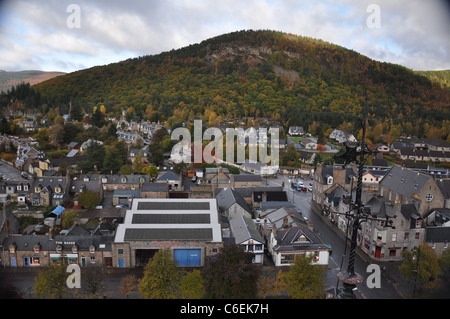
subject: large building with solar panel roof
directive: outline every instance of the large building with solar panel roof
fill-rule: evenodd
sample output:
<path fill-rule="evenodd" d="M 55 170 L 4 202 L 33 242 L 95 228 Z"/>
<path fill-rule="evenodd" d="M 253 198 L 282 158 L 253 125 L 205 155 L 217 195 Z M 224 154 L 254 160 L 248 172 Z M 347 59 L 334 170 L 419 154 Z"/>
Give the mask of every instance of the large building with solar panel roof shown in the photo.
<path fill-rule="evenodd" d="M 133 268 L 146 265 L 158 250 L 167 248 L 172 251 L 175 262 L 181 267 L 199 267 L 204 266 L 206 258 L 215 255 L 223 245 L 221 229 L 216 199 L 153 199 L 135 198 L 130 209 L 126 212 L 124 223 L 118 225 L 113 246 L 113 262 L 115 267 Z"/>

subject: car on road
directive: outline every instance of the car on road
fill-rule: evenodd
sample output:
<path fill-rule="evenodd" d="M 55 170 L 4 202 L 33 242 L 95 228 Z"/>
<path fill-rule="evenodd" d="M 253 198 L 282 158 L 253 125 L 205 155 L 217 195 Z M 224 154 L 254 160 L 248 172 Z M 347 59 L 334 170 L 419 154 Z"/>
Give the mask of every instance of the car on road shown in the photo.
<path fill-rule="evenodd" d="M 313 188 L 311 184 L 308 188 L 309 191 L 312 192 Z"/>
<path fill-rule="evenodd" d="M 116 205 L 116 208 L 128 208 L 128 205 L 124 204 L 120 204 Z"/>
<path fill-rule="evenodd" d="M 293 189 L 297 189 L 297 184 L 293 182 L 291 184 L 291 188 Z"/>

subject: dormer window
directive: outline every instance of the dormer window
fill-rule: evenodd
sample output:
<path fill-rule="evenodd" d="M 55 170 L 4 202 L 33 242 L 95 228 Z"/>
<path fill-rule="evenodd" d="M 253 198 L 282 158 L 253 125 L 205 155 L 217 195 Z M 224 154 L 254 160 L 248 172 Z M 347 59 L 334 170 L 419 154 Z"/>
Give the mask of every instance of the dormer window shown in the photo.
<path fill-rule="evenodd" d="M 61 253 L 62 251 L 62 245 L 60 244 L 59 243 L 56 247 L 56 251 L 57 253 Z"/>
<path fill-rule="evenodd" d="M 16 246 L 15 244 L 11 244 L 9 247 L 9 251 L 12 255 L 13 254 L 16 252 Z"/>
<path fill-rule="evenodd" d="M 122 177 L 121 180 L 122 183 L 126 183 L 127 181 L 126 177 Z"/>
<path fill-rule="evenodd" d="M 95 253 L 95 245 L 91 245 L 89 248 L 90 253 L 93 253 L 91 254 Z"/>
<path fill-rule="evenodd" d="M 17 185 L 17 190 L 20 191 L 22 190 L 22 185 L 20 184 Z"/>
<path fill-rule="evenodd" d="M 107 183 L 107 178 L 106 177 L 102 177 L 102 183 Z"/>
<path fill-rule="evenodd" d="M 42 188 L 42 187 L 43 186 L 39 185 L 35 187 L 35 193 L 40 193 Z"/>
<path fill-rule="evenodd" d="M 72 251 L 73 253 L 77 253 L 78 252 L 78 248 L 76 244 L 72 245 Z"/>
<path fill-rule="evenodd" d="M 61 185 L 59 185 L 55 187 L 55 193 L 59 193 L 58 194 L 62 192 L 62 188 Z"/>
<path fill-rule="evenodd" d="M 23 188 L 24 188 L 24 191 L 28 191 L 29 189 L 29 187 L 26 183 Z"/>

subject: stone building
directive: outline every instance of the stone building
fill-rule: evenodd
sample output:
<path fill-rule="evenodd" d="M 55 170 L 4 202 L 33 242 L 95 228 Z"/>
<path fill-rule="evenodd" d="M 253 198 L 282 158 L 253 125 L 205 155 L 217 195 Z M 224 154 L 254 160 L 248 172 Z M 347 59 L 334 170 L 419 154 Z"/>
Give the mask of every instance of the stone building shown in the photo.
<path fill-rule="evenodd" d="M 54 235 L 51 228 L 46 235 L 30 235 L 10 234 L 3 242 L 3 255 L 2 262 L 5 267 L 45 267 L 60 261 L 61 258 L 65 259 L 70 263 L 78 264 L 83 267 L 96 266 L 112 267 L 112 263 L 111 244 L 113 240 L 113 232 L 109 229 L 105 230 L 104 225 L 100 224 L 92 232 L 79 225 L 75 224 L 72 228 L 67 231 L 64 235 Z"/>
<path fill-rule="evenodd" d="M 132 268 L 146 265 L 158 250 L 167 248 L 171 250 L 173 258 L 179 266 L 194 267 L 204 266 L 207 258 L 215 255 L 223 245 L 221 229 L 216 199 L 134 199 L 131 209 L 126 212 L 124 223 L 118 225 L 117 231 L 112 248 L 113 266 L 121 268 Z"/>
<path fill-rule="evenodd" d="M 445 203 L 445 199 L 441 191 L 433 177 L 396 165 L 394 165 L 379 183 L 379 195 L 394 204 L 415 204 L 418 212 L 423 218 L 431 209 L 444 207 Z"/>

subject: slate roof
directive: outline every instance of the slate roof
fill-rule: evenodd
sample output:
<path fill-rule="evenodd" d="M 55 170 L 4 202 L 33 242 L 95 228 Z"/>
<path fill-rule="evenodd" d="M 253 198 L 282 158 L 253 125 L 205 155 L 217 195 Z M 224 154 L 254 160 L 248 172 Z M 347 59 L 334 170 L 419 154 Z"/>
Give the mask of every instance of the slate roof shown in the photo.
<path fill-rule="evenodd" d="M 240 206 L 245 210 L 251 214 L 251 211 L 248 205 L 245 201 L 243 197 L 233 188 L 224 188 L 223 190 L 216 195 L 216 197 L 219 209 L 223 212 L 225 211 L 234 204 L 236 203 Z"/>
<path fill-rule="evenodd" d="M 168 180 L 175 181 L 179 181 L 181 178 L 181 176 L 170 171 L 167 171 L 165 172 L 159 176 L 158 175 L 157 181 L 164 181 Z"/>
<path fill-rule="evenodd" d="M 40 245 L 42 251 L 56 251 L 56 247 L 59 243 L 63 243 L 63 250 L 70 251 L 74 241 L 78 246 L 78 250 L 88 250 L 93 243 L 97 249 L 105 250 L 106 251 L 111 250 L 111 244 L 114 238 L 113 235 L 93 235 L 88 231 L 81 231 L 78 228 L 77 231 L 80 231 L 79 234 L 63 235 L 55 235 L 53 240 L 48 237 L 50 236 L 42 235 L 33 235 L 11 236 L 7 237 L 4 242 L 4 247 L 9 248 L 9 245 L 15 244 L 17 251 L 33 251 L 36 244 Z M 100 247 L 101 244 L 105 246 Z"/>
<path fill-rule="evenodd" d="M 395 164 L 386 174 L 379 184 L 402 195 L 406 197 L 411 197 L 413 193 L 418 193 L 421 189 L 432 177 L 401 167 Z"/>
<path fill-rule="evenodd" d="M 168 185 L 164 183 L 154 183 L 148 182 L 141 185 L 141 192 L 168 192 Z"/>
<path fill-rule="evenodd" d="M 448 242 L 450 239 L 450 227 L 427 227 L 426 230 L 426 236 L 425 241 L 428 242 L 435 243 L 444 242 Z"/>
<path fill-rule="evenodd" d="M 436 180 L 436 183 L 444 197 L 444 198 L 449 199 L 450 199 L 450 179 L 444 179 L 440 180 Z"/>
<path fill-rule="evenodd" d="M 330 249 L 327 245 L 323 244 L 321 240 L 306 226 L 295 226 L 290 228 L 277 230 L 276 236 L 277 244 L 272 248 L 276 251 L 297 250 L 324 249 Z M 306 240 L 298 241 L 303 235 Z"/>
<path fill-rule="evenodd" d="M 232 234 L 235 239 L 236 244 L 240 245 L 239 244 L 249 239 L 253 239 L 261 243 L 265 243 L 262 237 L 256 228 L 255 223 L 250 219 L 243 216 L 237 216 L 230 219 L 230 225 Z"/>
<path fill-rule="evenodd" d="M 234 181 L 237 182 L 243 182 L 254 181 L 258 181 L 256 182 L 262 181 L 262 177 L 260 175 L 246 174 L 236 174 L 238 175 L 234 175 Z"/>

